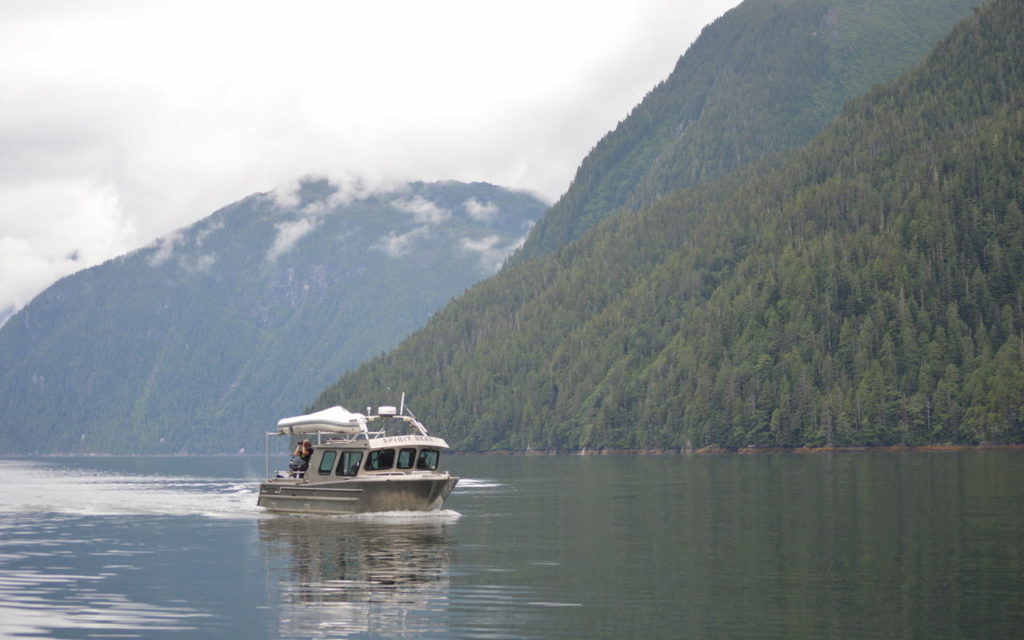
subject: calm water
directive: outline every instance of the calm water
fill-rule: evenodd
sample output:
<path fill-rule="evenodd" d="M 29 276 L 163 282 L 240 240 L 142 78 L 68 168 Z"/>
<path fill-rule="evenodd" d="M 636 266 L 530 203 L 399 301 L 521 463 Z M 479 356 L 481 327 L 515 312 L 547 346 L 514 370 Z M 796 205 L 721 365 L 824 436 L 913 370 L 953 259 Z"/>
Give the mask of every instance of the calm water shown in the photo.
<path fill-rule="evenodd" d="M 840 638 L 1024 638 L 1024 453 L 1005 451 L 607 457 L 449 456 L 448 467 L 464 478 L 442 513 L 325 518 L 268 516 L 254 506 L 263 457 L 0 460 L 0 636 L 67 638 Z"/>

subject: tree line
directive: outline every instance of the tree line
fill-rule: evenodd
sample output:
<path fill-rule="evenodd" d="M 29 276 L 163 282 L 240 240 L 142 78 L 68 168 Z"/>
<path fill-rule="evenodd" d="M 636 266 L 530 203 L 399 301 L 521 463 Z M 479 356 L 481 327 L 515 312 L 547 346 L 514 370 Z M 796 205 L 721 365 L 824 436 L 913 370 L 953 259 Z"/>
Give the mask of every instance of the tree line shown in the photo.
<path fill-rule="evenodd" d="M 1020 442 L 1024 440 L 1024 227 L 1020 189 L 1024 181 L 1024 7 L 1006 0 L 990 3 L 959 25 L 916 70 L 849 103 L 834 124 L 806 147 L 741 170 L 724 180 L 678 191 L 636 211 L 615 215 L 575 242 L 548 256 L 512 265 L 455 301 L 397 349 L 364 365 L 323 393 L 315 405 L 364 403 L 390 388 L 405 390 L 418 415 L 462 449 L 674 448 Z"/>

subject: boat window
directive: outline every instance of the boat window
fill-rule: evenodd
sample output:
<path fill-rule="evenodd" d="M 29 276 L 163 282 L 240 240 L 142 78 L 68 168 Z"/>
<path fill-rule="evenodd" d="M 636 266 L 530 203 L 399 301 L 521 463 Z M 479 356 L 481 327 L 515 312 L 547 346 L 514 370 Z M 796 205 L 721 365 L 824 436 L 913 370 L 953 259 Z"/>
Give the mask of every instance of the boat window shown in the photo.
<path fill-rule="evenodd" d="M 330 473 L 337 455 L 337 451 L 328 450 L 323 452 L 323 455 L 318 468 L 318 472 L 321 474 L 328 474 Z"/>
<path fill-rule="evenodd" d="M 362 459 L 362 452 L 356 451 L 344 451 L 336 471 L 336 475 L 351 476 L 357 475 L 360 463 Z"/>
<path fill-rule="evenodd" d="M 434 470 L 438 467 L 439 454 L 439 450 L 427 449 L 423 449 L 420 453 L 419 458 L 417 461 L 416 468 L 422 470 Z"/>
<path fill-rule="evenodd" d="M 412 448 L 404 448 L 399 451 L 397 468 L 402 469 L 412 469 L 416 458 L 416 449 Z"/>
<path fill-rule="evenodd" d="M 395 449 L 382 449 L 369 452 L 365 466 L 365 470 L 372 471 L 391 469 L 394 465 L 395 455 Z"/>

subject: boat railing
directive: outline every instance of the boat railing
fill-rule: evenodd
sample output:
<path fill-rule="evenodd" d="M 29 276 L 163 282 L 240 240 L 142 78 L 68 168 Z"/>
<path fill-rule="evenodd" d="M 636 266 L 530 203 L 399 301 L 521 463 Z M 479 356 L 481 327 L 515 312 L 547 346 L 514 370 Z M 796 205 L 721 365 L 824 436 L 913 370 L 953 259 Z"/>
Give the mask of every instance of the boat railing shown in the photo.
<path fill-rule="evenodd" d="M 427 429 L 412 415 L 397 414 L 399 415 L 373 415 L 367 416 L 367 421 L 370 422 L 378 420 L 385 420 L 390 419 L 399 420 L 406 423 L 417 435 L 428 435 Z M 382 429 L 376 432 L 365 431 L 365 433 L 373 433 L 378 434 L 374 437 L 382 437 L 385 433 L 386 429 Z"/>
<path fill-rule="evenodd" d="M 316 436 L 316 444 L 353 442 L 362 439 L 368 442 L 379 438 L 388 437 L 382 422 L 379 429 L 371 431 L 368 427 L 368 423 L 393 419 L 404 422 L 414 435 L 428 436 L 427 430 L 405 405 L 405 395 L 403 392 L 399 409 L 388 405 L 380 406 L 376 414 L 372 414 L 368 406 L 366 414 L 351 414 L 339 406 L 313 414 L 286 419 L 279 422 L 277 431 L 265 433 L 265 477 L 269 478 L 270 436 Z M 319 430 L 325 419 L 333 425 L 342 428 L 325 431 Z M 339 431 L 345 432 L 348 428 L 351 438 L 337 438 Z M 322 415 L 335 410 L 340 410 L 341 418 L 334 414 L 327 416 Z"/>

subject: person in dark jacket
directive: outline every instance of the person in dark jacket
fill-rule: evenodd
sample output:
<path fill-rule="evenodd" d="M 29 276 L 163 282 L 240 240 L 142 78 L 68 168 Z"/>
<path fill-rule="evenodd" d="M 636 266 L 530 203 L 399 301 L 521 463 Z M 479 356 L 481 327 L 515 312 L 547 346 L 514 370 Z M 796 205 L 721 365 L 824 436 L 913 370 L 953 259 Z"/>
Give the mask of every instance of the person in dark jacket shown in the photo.
<path fill-rule="evenodd" d="M 291 471 L 297 471 L 305 472 L 308 468 L 309 462 L 313 452 L 311 443 L 308 439 L 301 441 L 293 452 L 291 461 L 289 467 Z"/>

